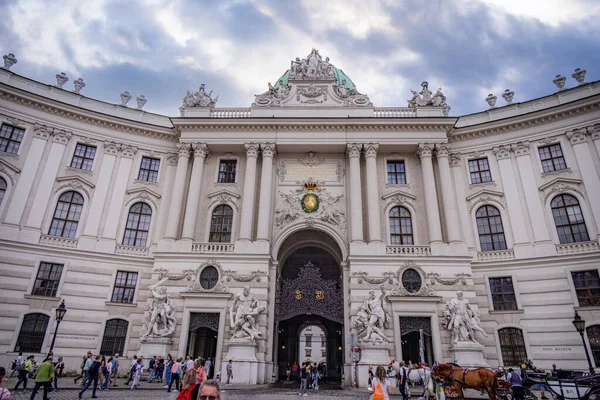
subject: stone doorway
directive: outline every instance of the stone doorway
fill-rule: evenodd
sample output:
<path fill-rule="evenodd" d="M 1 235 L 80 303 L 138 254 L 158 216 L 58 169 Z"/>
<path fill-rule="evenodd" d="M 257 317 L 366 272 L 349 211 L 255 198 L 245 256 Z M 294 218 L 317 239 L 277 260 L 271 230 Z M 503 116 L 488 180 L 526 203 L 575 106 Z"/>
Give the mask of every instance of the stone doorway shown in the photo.
<path fill-rule="evenodd" d="M 431 318 L 427 317 L 400 317 L 400 335 L 402 354 L 402 359 L 407 363 L 411 360 L 415 365 L 423 361 L 432 367 L 434 361 L 431 322 Z M 421 354 L 421 331 L 423 342 L 423 354 Z M 420 359 L 424 356 L 424 360 Z"/>
<path fill-rule="evenodd" d="M 186 354 L 196 358 L 200 357 L 204 359 L 211 359 L 212 367 L 208 378 L 214 376 L 216 353 L 217 353 L 218 335 L 219 321 L 220 315 L 217 313 L 191 313 L 188 340 L 186 350 Z"/>

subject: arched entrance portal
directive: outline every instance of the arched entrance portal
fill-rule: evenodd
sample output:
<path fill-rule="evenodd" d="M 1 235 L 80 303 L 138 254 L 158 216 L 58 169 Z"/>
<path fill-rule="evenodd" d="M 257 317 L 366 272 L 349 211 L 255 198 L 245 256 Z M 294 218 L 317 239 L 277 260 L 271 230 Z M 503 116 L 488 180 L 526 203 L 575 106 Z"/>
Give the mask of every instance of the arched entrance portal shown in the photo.
<path fill-rule="evenodd" d="M 278 273 L 278 283 L 276 297 L 275 328 L 276 332 L 275 351 L 277 355 L 278 376 L 281 381 L 287 379 L 286 370 L 295 363 L 311 362 L 319 365 L 321 374 L 328 381 L 340 381 L 343 373 L 344 357 L 344 319 L 342 277 L 339 254 L 335 254 L 335 247 L 324 241 L 319 242 L 307 240 L 305 231 L 303 239 L 289 237 L 294 245 L 284 251 L 283 262 Z"/>

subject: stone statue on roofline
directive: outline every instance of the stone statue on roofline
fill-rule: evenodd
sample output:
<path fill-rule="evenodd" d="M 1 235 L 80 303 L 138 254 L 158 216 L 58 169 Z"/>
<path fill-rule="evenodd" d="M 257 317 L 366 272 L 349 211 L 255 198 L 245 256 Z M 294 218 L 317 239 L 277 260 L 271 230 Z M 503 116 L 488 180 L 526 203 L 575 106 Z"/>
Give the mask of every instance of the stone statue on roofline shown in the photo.
<path fill-rule="evenodd" d="M 278 107 L 281 105 L 281 101 L 284 100 L 290 96 L 292 88 L 292 85 L 284 83 L 283 79 L 280 79 L 276 88 L 268 81 L 268 90 L 261 94 L 254 96 L 256 97 L 255 102 L 252 106 L 267 107 Z"/>
<path fill-rule="evenodd" d="M 414 108 L 421 107 L 441 107 L 444 111 L 444 115 L 448 116 L 447 115 L 451 107 L 447 105 L 445 96 L 442 92 L 440 87 L 434 95 L 428 88 L 428 82 L 426 81 L 421 82 L 422 90 L 418 93 L 414 90 L 410 90 L 414 97 L 408 100 L 408 107 Z"/>
<path fill-rule="evenodd" d="M 205 84 L 201 84 L 197 92 L 193 93 L 188 90 L 186 96 L 182 99 L 183 105 L 179 108 L 182 110 L 193 107 L 205 107 L 214 108 L 218 100 L 219 96 L 213 99 L 212 96 L 212 90 L 208 93 L 206 93 Z"/>
<path fill-rule="evenodd" d="M 330 80 L 335 78 L 335 75 L 333 67 L 329 61 L 327 56 L 324 61 L 318 50 L 313 48 L 310 53 L 305 59 L 301 59 L 297 56 L 295 60 L 292 60 L 289 72 L 289 79 L 308 80 Z"/>

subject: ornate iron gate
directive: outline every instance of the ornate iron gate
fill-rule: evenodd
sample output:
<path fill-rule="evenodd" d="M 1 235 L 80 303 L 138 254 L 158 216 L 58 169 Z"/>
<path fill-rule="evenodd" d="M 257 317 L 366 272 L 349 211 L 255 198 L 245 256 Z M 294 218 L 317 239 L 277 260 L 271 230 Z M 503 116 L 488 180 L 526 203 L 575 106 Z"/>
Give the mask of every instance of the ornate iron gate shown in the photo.
<path fill-rule="evenodd" d="M 276 322 L 282 321 L 300 315 L 317 315 L 336 322 L 343 324 L 343 292 L 337 280 L 326 280 L 321 277 L 320 270 L 309 261 L 299 272 L 296 279 L 284 279 L 278 289 L 276 295 Z"/>

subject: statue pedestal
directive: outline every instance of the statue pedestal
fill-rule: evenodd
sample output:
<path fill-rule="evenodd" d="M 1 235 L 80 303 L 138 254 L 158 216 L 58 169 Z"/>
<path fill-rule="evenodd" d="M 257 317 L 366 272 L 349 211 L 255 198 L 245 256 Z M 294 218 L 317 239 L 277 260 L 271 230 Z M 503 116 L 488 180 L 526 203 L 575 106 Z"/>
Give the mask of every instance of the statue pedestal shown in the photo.
<path fill-rule="evenodd" d="M 368 387 L 368 383 L 369 373 L 368 375 L 369 366 L 373 366 L 373 372 L 375 372 L 376 367 L 380 365 L 385 367 L 387 367 L 391 361 L 389 355 L 389 350 L 392 345 L 391 343 L 364 343 L 364 342 L 359 345 L 361 350 L 360 356 L 360 360 L 357 365 L 357 374 L 356 379 L 358 387 L 362 387 L 364 388 Z"/>
<path fill-rule="evenodd" d="M 253 341 L 237 339 L 230 339 L 229 348 L 227 355 L 222 362 L 221 375 L 221 382 L 227 382 L 227 374 L 226 367 L 229 360 L 232 360 L 233 379 L 231 383 L 240 384 L 257 384 L 258 380 L 258 361 L 256 357 L 256 352 L 257 344 Z"/>
<path fill-rule="evenodd" d="M 453 357 L 455 362 L 462 367 L 468 368 L 485 367 L 490 367 L 485 361 L 483 357 L 483 352 L 484 346 L 473 342 L 460 342 L 452 344 L 451 350 L 453 353 Z"/>
<path fill-rule="evenodd" d="M 156 356 L 164 356 L 170 352 L 170 348 L 173 342 L 172 342 L 171 338 L 147 338 L 141 340 L 141 346 L 137 356 L 142 356 L 147 359 Z"/>

